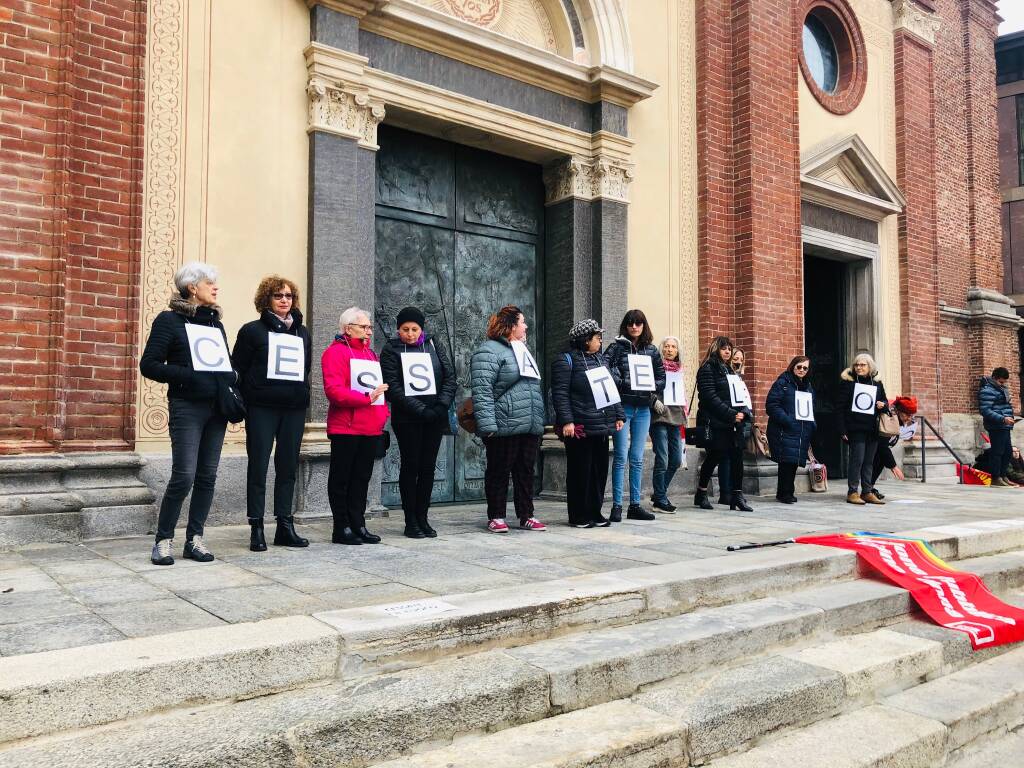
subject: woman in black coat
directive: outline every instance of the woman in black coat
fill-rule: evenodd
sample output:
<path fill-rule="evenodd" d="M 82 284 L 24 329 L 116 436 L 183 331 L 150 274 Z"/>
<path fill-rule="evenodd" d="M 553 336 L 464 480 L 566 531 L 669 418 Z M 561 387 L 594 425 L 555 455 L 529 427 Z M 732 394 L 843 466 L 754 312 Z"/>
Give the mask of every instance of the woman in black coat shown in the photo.
<path fill-rule="evenodd" d="M 570 330 L 570 350 L 556 358 L 552 366 L 552 400 L 555 412 L 555 427 L 565 445 L 567 469 L 567 505 L 570 526 L 581 528 L 606 527 L 611 524 L 601 513 L 608 471 L 608 438 L 623 428 L 624 414 L 621 402 L 610 403 L 605 400 L 620 400 L 605 355 L 601 354 L 602 330 L 596 320 L 588 319 L 577 323 Z M 602 369 L 605 373 L 594 383 L 605 396 L 599 406 L 587 372 Z"/>
<path fill-rule="evenodd" d="M 750 410 L 744 407 L 732 405 L 728 376 L 733 373 L 729 365 L 734 346 L 729 337 L 719 336 L 712 343 L 701 366 L 698 370 L 696 380 L 699 402 L 696 430 L 703 435 L 705 457 L 699 471 L 698 485 L 694 500 L 694 505 L 704 509 L 714 509 L 708 497 L 708 488 L 716 466 L 719 472 L 719 485 L 722 490 L 731 488 L 730 467 L 730 455 L 734 450 L 737 441 L 743 438 L 743 427 L 751 423 Z M 730 508 L 737 508 L 734 502 Z"/>
<path fill-rule="evenodd" d="M 810 362 L 808 357 L 800 355 L 793 358 L 786 371 L 781 374 L 771 388 L 766 399 L 766 409 L 769 419 L 767 434 L 772 459 L 778 462 L 777 500 L 783 503 L 796 503 L 795 490 L 795 475 L 798 467 L 805 466 L 811 440 L 816 428 L 813 406 L 802 406 L 800 413 L 797 412 L 796 392 L 814 394 L 808 377 Z"/>
<path fill-rule="evenodd" d="M 877 449 L 879 413 L 888 410 L 887 398 L 883 384 L 878 378 L 877 368 L 872 357 L 863 353 L 856 356 L 851 367 L 843 371 L 837 401 L 837 421 L 840 433 L 849 446 L 848 479 L 848 491 L 847 502 L 856 505 L 885 503 L 872 492 L 873 485 L 872 476 L 874 456 Z M 873 388 L 874 400 L 873 405 L 865 389 L 857 393 L 857 383 Z M 860 409 L 855 410 L 855 396 Z"/>
<path fill-rule="evenodd" d="M 247 517 L 250 527 L 250 550 L 258 553 L 267 549 L 263 526 L 266 502 L 266 476 L 272 449 L 274 456 L 275 478 L 274 487 L 275 545 L 305 548 L 310 543 L 295 532 L 292 508 L 300 450 L 310 398 L 311 339 L 299 307 L 299 290 L 294 281 L 272 274 L 261 281 L 255 293 L 254 304 L 260 318 L 244 324 L 238 333 L 232 355 L 232 362 L 240 377 L 240 387 L 246 404 L 247 494 Z"/>
<path fill-rule="evenodd" d="M 204 263 L 192 262 L 181 267 L 174 275 L 175 294 L 170 298 L 169 307 L 155 318 L 140 361 L 140 372 L 145 377 L 168 385 L 168 430 L 171 442 L 172 462 L 171 476 L 160 505 L 156 536 L 151 556 L 152 564 L 166 566 L 175 563 L 172 552 L 174 532 L 184 500 L 191 494 L 183 556 L 201 562 L 211 562 L 215 558 L 203 541 L 204 526 L 211 507 L 227 420 L 217 407 L 219 386 L 235 385 L 237 377 L 230 365 L 227 339 L 221 319 L 221 309 L 216 303 L 218 292 L 216 269 Z M 196 326 L 195 331 L 212 335 L 190 342 L 189 326 Z M 220 348 L 217 339 L 224 340 Z"/>
<path fill-rule="evenodd" d="M 405 307 L 397 315 L 397 336 L 387 341 L 380 357 L 383 379 L 388 386 L 386 397 L 391 406 L 391 425 L 398 442 L 400 457 L 399 488 L 405 520 L 405 536 L 416 539 L 437 537 L 436 531 L 429 525 L 428 514 L 433 487 L 436 461 L 442 438 L 449 428 L 449 409 L 456 392 L 456 372 L 444 347 L 424 332 L 425 314 L 416 307 Z M 432 387 L 427 370 L 410 369 L 410 381 L 406 381 L 401 358 L 408 354 L 424 354 L 428 355 L 433 381 Z M 414 394 L 419 391 L 435 390 L 430 394 Z"/>

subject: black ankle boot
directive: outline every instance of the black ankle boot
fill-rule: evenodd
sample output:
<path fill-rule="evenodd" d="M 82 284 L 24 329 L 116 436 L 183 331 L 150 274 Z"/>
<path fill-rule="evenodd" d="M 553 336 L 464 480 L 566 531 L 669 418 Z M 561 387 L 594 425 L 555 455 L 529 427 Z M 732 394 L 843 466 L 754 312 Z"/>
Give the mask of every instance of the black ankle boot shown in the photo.
<path fill-rule="evenodd" d="M 713 506 L 709 500 L 707 490 L 698 488 L 695 494 L 694 501 L 694 506 L 707 510 L 713 510 Z"/>
<path fill-rule="evenodd" d="M 733 491 L 730 502 L 730 510 L 738 510 L 746 512 L 750 512 L 754 509 L 748 504 L 742 491 Z"/>
<path fill-rule="evenodd" d="M 364 525 L 357 530 L 357 535 L 364 544 L 376 544 L 381 542 L 381 537 L 370 533 Z"/>
<path fill-rule="evenodd" d="M 609 518 L 610 522 L 620 523 L 622 519 L 622 509 L 621 505 L 615 504 L 610 509 Z"/>
<path fill-rule="evenodd" d="M 419 527 L 428 538 L 437 538 L 437 532 L 429 524 L 426 513 L 422 515 L 417 515 L 417 519 Z"/>
<path fill-rule="evenodd" d="M 651 521 L 656 519 L 656 516 L 643 508 L 639 503 L 635 504 L 630 504 L 627 510 L 627 519 L 634 520 L 638 520 Z"/>
<path fill-rule="evenodd" d="M 251 530 L 250 535 L 250 542 L 249 549 L 254 552 L 262 552 L 267 550 L 267 544 L 265 539 L 263 522 L 263 518 L 255 519 L 250 518 L 249 522 Z"/>
<path fill-rule="evenodd" d="M 284 546 L 298 548 L 308 547 L 309 543 L 308 539 L 299 536 L 295 530 L 293 517 L 278 517 L 274 540 L 274 545 Z"/>
<path fill-rule="evenodd" d="M 362 545 L 364 541 L 349 527 L 335 528 L 332 537 L 332 543 L 336 544 L 355 545 Z"/>
<path fill-rule="evenodd" d="M 416 539 L 421 539 L 426 538 L 426 534 L 420 525 L 418 519 L 412 515 L 406 515 L 405 524 L 404 535 L 409 538 Z"/>

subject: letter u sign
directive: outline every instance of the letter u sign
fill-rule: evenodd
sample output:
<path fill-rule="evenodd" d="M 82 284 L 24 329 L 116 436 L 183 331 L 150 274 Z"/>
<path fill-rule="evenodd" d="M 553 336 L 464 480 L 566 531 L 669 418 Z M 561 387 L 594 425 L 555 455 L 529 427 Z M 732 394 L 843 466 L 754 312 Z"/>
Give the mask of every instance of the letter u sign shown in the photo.
<path fill-rule="evenodd" d="M 795 415 L 797 420 L 813 422 L 814 420 L 813 397 L 811 393 L 798 391 L 795 394 Z"/>

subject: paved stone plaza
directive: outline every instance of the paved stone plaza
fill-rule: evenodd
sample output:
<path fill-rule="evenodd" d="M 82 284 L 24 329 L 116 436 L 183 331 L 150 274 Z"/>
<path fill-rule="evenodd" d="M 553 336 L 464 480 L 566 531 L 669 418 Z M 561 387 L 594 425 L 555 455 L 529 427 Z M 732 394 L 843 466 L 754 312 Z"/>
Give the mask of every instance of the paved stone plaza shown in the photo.
<path fill-rule="evenodd" d="M 650 523 L 628 521 L 607 529 L 576 530 L 568 527 L 562 503 L 539 502 L 537 515 L 549 525 L 548 532 L 532 533 L 513 529 L 509 535 L 494 535 L 483 530 L 484 511 L 479 505 L 436 508 L 431 518 L 440 535 L 436 540 L 404 539 L 400 511 L 370 524 L 385 540 L 380 546 L 347 547 L 329 544 L 330 523 L 302 527 L 312 543 L 307 551 L 271 547 L 267 553 L 248 552 L 248 526 L 210 528 L 206 537 L 218 560 L 210 565 L 179 559 L 172 568 L 149 564 L 150 537 L 92 541 L 84 544 L 31 545 L 0 553 L 0 655 L 10 656 L 205 627 L 497 588 L 524 589 L 524 585 L 586 573 L 614 571 L 724 555 L 728 544 L 776 540 L 813 532 L 861 530 L 904 531 L 932 525 L 1024 516 L 1024 490 L 892 482 L 882 486 L 890 501 L 885 507 L 855 507 L 844 503 L 841 489 L 819 496 L 804 494 L 795 506 L 753 498 L 754 513 L 731 512 L 721 505 L 709 512 L 685 506 Z"/>

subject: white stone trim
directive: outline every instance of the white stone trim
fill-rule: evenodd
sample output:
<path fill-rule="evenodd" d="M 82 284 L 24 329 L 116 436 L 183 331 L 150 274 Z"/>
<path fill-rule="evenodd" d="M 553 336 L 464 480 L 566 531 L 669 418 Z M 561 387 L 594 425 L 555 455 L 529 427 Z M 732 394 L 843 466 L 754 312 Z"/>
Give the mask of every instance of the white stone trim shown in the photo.
<path fill-rule="evenodd" d="M 633 165 L 598 154 L 596 158 L 589 160 L 576 156 L 560 161 L 545 168 L 543 176 L 546 192 L 546 205 L 553 205 L 566 199 L 573 198 L 590 201 L 596 199 L 605 199 L 628 203 L 628 188 L 634 177 Z"/>
<path fill-rule="evenodd" d="M 911 0 L 894 0 L 893 4 L 894 22 L 894 30 L 906 30 L 934 47 L 937 34 L 942 25 L 941 18 L 936 14 L 926 10 Z"/>

